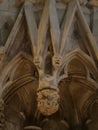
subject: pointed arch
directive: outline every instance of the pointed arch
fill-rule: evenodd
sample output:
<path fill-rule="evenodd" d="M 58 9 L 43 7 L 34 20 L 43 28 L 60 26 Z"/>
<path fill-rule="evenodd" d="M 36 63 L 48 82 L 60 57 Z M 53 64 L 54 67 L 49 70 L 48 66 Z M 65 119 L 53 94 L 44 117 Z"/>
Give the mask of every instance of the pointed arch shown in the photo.
<path fill-rule="evenodd" d="M 33 58 L 29 55 L 25 54 L 24 52 L 20 52 L 17 56 L 16 54 L 16 57 L 13 58 L 4 69 L 1 74 L 1 80 L 3 84 L 5 77 L 10 73 L 8 72 L 12 72 L 12 70 L 16 70 L 18 66 L 22 63 L 24 59 L 26 59 L 28 63 L 33 67 L 31 68 L 35 68 L 35 66 L 33 62 Z"/>
<path fill-rule="evenodd" d="M 65 66 L 67 67 L 70 61 L 74 59 L 78 59 L 80 62 L 84 64 L 84 66 L 88 66 L 87 67 L 95 76 L 96 78 L 98 75 L 98 70 L 93 60 L 87 55 L 82 51 L 80 49 L 76 49 L 76 50 L 70 53 L 69 53 L 64 57 L 63 58 L 61 65 L 59 68 L 57 76 L 61 75 L 60 74 L 60 73 Z"/>
<path fill-rule="evenodd" d="M 10 73 L 8 72 L 12 72 L 11 76 L 11 80 L 7 83 L 6 83 L 2 86 L 4 86 L 2 89 L 2 96 L 4 100 L 5 104 L 6 103 L 11 99 L 12 99 L 12 98 L 15 93 L 16 92 L 21 88 L 25 86 L 25 85 L 34 82 L 32 81 L 36 81 L 36 79 L 33 75 L 31 71 L 31 70 L 36 69 L 36 68 L 33 62 L 33 58 L 30 56 L 26 54 L 21 52 L 21 53 L 18 54 L 7 66 L 2 74 L 3 75 L 2 80 L 2 82 L 4 82 L 6 75 Z M 25 60 L 27 64 L 28 62 L 29 68 L 29 72 L 31 73 L 28 73 L 21 75 L 18 77 L 18 76 L 17 73 L 16 75 L 17 69 L 18 71 L 21 66 L 21 63 L 23 66 L 22 62 L 23 64 Z M 14 75 L 15 73 L 16 77 L 15 79 Z M 25 63 L 24 67 L 26 65 Z M 21 69 L 22 71 L 22 68 Z"/>

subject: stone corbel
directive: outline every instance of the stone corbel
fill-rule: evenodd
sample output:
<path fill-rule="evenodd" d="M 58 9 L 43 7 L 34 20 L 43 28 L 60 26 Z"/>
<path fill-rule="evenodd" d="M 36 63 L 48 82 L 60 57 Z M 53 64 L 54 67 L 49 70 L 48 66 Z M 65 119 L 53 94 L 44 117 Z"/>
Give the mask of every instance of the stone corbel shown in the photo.
<path fill-rule="evenodd" d="M 53 64 L 53 65 L 56 71 L 60 66 L 62 61 L 62 60 L 61 56 L 54 56 L 52 60 Z"/>

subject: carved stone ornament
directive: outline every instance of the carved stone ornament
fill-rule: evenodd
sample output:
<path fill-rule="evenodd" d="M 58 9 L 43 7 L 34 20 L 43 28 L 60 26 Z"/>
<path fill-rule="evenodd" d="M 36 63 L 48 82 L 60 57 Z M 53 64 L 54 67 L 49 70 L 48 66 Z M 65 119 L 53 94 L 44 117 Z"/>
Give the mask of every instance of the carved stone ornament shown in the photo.
<path fill-rule="evenodd" d="M 91 30 L 88 22 L 85 16 L 88 15 L 90 21 L 91 16 L 90 9 L 86 6 L 87 2 L 91 2 L 92 1 L 66 0 L 25 0 L 17 1 L 21 5 L 19 8 L 19 13 L 11 31 L 5 44 L 3 49 L 0 50 L 0 57 L 2 57 L 0 61 L 0 98 L 1 96 L 0 105 L 0 130 L 98 130 L 98 47 L 95 39 Z M 87 15 L 85 12 L 86 9 Z"/>
<path fill-rule="evenodd" d="M 38 95 L 37 102 L 38 100 L 38 108 L 42 114 L 43 113 L 45 115 L 51 115 L 58 111 L 59 105 L 59 95 L 57 91 L 52 89 L 46 88 L 48 89 L 41 90 L 39 91 L 37 95 Z"/>

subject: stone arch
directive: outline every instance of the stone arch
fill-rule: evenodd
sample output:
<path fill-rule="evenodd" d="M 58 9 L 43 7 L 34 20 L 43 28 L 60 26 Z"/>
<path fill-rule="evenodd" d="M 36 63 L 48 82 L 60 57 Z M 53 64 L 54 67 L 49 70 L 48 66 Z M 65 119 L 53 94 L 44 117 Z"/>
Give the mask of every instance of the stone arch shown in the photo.
<path fill-rule="evenodd" d="M 68 75 L 75 75 L 73 74 L 80 76 L 85 76 L 86 78 L 87 74 L 87 70 L 85 65 L 80 61 L 76 58 L 77 59 L 72 59 L 69 63 L 67 67 L 67 71 Z"/>
<path fill-rule="evenodd" d="M 64 57 L 63 58 L 62 62 L 59 68 L 57 76 L 58 76 L 59 79 L 59 77 L 61 72 L 65 67 L 65 74 L 67 78 L 68 74 L 68 66 L 71 61 L 75 59 L 76 60 L 77 60 L 83 64 L 86 70 L 87 72 L 88 70 L 87 74 L 88 75 L 87 78 L 89 78 L 89 74 L 88 73 L 90 73 L 90 72 L 94 74 L 96 78 L 98 75 L 97 68 L 93 60 L 87 55 L 82 51 L 80 50 L 76 50 L 68 54 Z"/>
<path fill-rule="evenodd" d="M 35 69 L 37 70 L 33 62 L 33 58 L 29 55 L 26 54 L 22 52 L 20 53 L 15 57 L 11 60 L 11 63 L 10 61 L 4 69 L 1 75 L 3 84 L 3 87 L 5 83 L 4 83 L 6 79 L 4 79 L 8 76 L 6 75 L 10 76 L 11 80 L 13 80 L 13 75 L 15 75 L 15 70 L 16 72 L 18 68 L 19 70 L 19 66 L 26 63 L 27 64 L 29 65 L 29 70 L 31 65 L 32 70 Z"/>

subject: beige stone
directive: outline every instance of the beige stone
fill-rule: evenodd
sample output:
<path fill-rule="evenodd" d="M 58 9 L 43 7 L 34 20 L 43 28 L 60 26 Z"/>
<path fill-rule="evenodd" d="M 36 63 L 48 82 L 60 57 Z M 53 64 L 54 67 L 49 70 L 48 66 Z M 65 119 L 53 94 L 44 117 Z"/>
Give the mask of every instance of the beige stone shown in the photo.
<path fill-rule="evenodd" d="M 83 5 L 77 0 L 70 1 L 66 6 L 62 1 L 50 0 L 46 0 L 42 7 L 40 6 L 42 1 L 34 1 L 30 2 L 26 1 L 17 1 L 21 3 L 21 4 L 19 13 L 12 29 L 5 44 L 4 49 L 0 48 L 0 54 L 3 55 L 3 59 L 1 60 L 0 77 L 0 122 L 1 130 L 31 130 L 35 129 L 36 130 L 40 129 L 45 130 L 69 130 L 69 128 L 76 129 L 84 129 L 85 127 L 89 130 L 98 130 L 98 76 L 98 48 L 96 42 L 88 24 L 84 15 L 82 6 L 86 6 L 85 4 Z M 36 2 L 36 4 L 32 4 L 32 2 Z M 65 1 L 66 3 L 69 1 Z"/>

